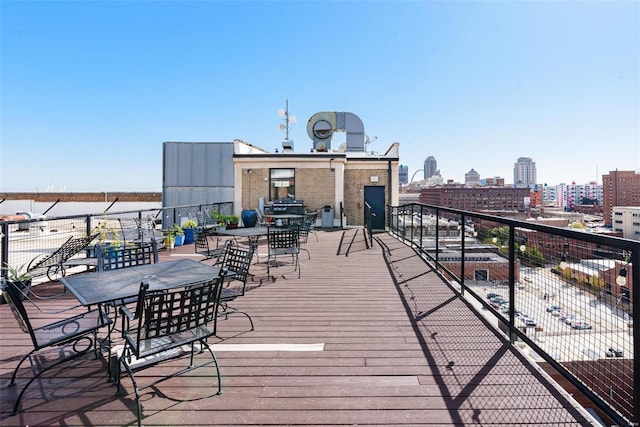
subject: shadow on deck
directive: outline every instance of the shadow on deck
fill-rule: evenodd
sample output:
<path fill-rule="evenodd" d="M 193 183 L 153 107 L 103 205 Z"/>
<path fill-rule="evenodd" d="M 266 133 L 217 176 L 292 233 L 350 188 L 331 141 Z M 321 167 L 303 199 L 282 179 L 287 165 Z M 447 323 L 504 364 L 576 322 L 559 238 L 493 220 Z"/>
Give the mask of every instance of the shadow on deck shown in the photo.
<path fill-rule="evenodd" d="M 353 229 L 340 234 L 318 231 L 319 242 L 311 237 L 306 245 L 311 257 L 301 254 L 302 274 L 299 280 L 286 265 L 271 269 L 276 281 L 266 280 L 264 241 L 258 246 L 259 262 L 252 265 L 253 281 L 247 286 L 247 294 L 234 302 L 234 306 L 251 314 L 256 328 L 251 332 L 245 316 L 231 316 L 217 325 L 221 336 L 214 348 L 221 367 L 223 395 L 217 396 L 202 375 L 213 375 L 213 370 L 202 369 L 189 376 L 174 378 L 143 394 L 144 425 L 370 425 L 407 426 L 430 425 L 587 425 L 591 422 L 566 394 L 556 389 L 539 368 L 531 364 L 428 267 L 414 251 L 388 234 L 376 234 L 373 248 L 367 250 L 361 233 L 353 241 L 347 257 L 341 243 L 352 236 Z M 21 403 L 23 411 L 12 417 L 10 413 L 16 390 L 7 386 L 17 358 L 29 350 L 29 339 L 19 329 L 6 304 L 0 307 L 1 330 L 0 381 L 1 413 L 1 425 L 136 425 L 132 383 L 123 378 L 124 393 L 116 395 L 114 386 L 107 381 L 105 361 L 87 357 L 56 368 L 30 386 Z M 141 384 L 184 365 L 184 358 L 144 371 L 140 377 Z M 180 257 L 195 257 L 192 245 L 161 253 L 161 261 Z M 45 303 L 53 309 L 74 302 L 72 295 Z M 41 314 L 42 324 L 51 321 L 53 316 Z M 29 370 L 25 368 L 19 374 L 23 379 Z"/>

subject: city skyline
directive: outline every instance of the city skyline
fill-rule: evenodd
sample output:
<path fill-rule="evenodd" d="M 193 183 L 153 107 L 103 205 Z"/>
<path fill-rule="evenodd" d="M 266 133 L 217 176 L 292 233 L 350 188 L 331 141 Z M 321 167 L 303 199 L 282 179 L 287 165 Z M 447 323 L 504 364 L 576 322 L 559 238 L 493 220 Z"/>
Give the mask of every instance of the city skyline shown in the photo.
<path fill-rule="evenodd" d="M 0 100 L 0 191 L 42 191 L 51 187 L 73 191 L 161 191 L 163 141 L 227 142 L 239 139 L 272 152 L 282 148 L 281 111 L 288 99 L 290 114 L 298 119 L 288 132 L 296 151 L 308 153 L 313 144 L 304 126 L 311 116 L 320 111 L 350 112 L 360 117 L 370 141 L 367 151 L 383 153 L 395 142 L 399 142 L 400 163 L 409 166 L 409 176 L 422 167 L 425 156 L 434 156 L 444 178 L 460 182 L 472 168 L 483 177 L 499 176 L 511 181 L 513 164 L 519 156 L 535 158 L 539 184 L 602 182 L 602 175 L 613 170 L 640 170 L 640 2 L 616 1 L 607 2 L 375 1 L 298 2 L 290 1 L 118 2 L 0 1 Z M 338 147 L 344 134 L 337 134 L 333 145 Z"/>

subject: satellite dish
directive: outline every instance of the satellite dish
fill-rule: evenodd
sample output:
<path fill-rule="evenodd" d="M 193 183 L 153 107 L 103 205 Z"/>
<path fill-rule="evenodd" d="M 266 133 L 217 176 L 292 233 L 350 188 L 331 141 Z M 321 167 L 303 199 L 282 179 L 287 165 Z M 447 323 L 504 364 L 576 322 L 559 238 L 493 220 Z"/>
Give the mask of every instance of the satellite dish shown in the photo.
<path fill-rule="evenodd" d="M 289 116 L 289 123 L 291 124 L 295 124 L 297 122 L 297 118 L 294 116 Z"/>
<path fill-rule="evenodd" d="M 280 123 L 278 126 L 278 127 L 280 131 L 284 131 L 286 129 L 286 125 L 284 123 Z"/>
<path fill-rule="evenodd" d="M 286 113 L 285 110 L 281 109 L 279 109 L 278 112 L 279 117 L 282 117 L 280 118 L 284 117 Z"/>

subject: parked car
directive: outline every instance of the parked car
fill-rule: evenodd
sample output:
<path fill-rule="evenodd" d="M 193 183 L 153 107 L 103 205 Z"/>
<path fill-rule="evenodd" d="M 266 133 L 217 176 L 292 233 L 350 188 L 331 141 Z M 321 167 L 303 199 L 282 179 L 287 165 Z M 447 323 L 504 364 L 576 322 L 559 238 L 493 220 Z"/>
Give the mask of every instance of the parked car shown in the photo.
<path fill-rule="evenodd" d="M 521 321 L 527 326 L 536 326 L 537 324 L 535 320 L 531 317 L 527 315 L 524 315 L 520 317 Z"/>
<path fill-rule="evenodd" d="M 573 329 L 584 330 L 590 329 L 594 328 L 589 324 L 583 321 L 577 321 L 572 324 Z"/>
<path fill-rule="evenodd" d="M 487 293 L 486 298 L 490 300 L 491 299 L 495 297 L 502 297 L 501 295 L 496 293 L 490 292 L 491 293 Z"/>
<path fill-rule="evenodd" d="M 549 305 L 546 307 L 546 311 L 548 312 L 559 311 L 563 308 L 557 305 Z"/>
<path fill-rule="evenodd" d="M 606 357 L 623 357 L 623 351 L 613 347 L 610 347 L 605 353 Z"/>

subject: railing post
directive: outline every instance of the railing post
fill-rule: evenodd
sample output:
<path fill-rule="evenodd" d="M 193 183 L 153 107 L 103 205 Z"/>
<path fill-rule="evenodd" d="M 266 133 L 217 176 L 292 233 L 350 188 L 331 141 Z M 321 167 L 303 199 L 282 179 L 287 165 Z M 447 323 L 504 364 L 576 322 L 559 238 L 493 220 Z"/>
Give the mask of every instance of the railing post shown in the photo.
<path fill-rule="evenodd" d="M 460 230 L 461 246 L 461 267 L 460 280 L 462 285 L 461 288 L 461 294 L 464 295 L 464 291 L 465 289 L 464 285 L 465 281 L 465 257 L 466 259 L 465 250 L 465 243 L 466 223 L 466 219 L 464 214 L 461 215 L 462 226 Z"/>
<path fill-rule="evenodd" d="M 436 219 L 435 224 L 436 222 L 435 231 L 435 258 L 436 270 L 438 269 L 439 263 L 439 216 L 440 216 L 438 207 L 437 209 L 436 207 Z"/>
<path fill-rule="evenodd" d="M 423 232 L 423 210 L 424 206 L 420 204 L 420 212 L 419 216 L 420 222 L 419 221 L 420 226 L 420 230 L 419 234 L 420 236 L 419 240 L 420 250 L 422 252 L 424 247 L 423 242 L 423 237 L 424 239 Z"/>
<path fill-rule="evenodd" d="M 0 267 L 8 266 L 9 244 L 9 225 L 5 222 L 0 222 L 0 232 L 1 252 Z M 0 272 L 0 277 L 6 278 L 8 274 L 7 269 L 1 267 Z"/>
<path fill-rule="evenodd" d="M 631 287 L 633 306 L 633 316 L 631 320 L 633 323 L 633 347 L 634 351 L 633 372 L 633 391 L 633 418 L 632 422 L 636 426 L 640 425 L 640 336 L 638 331 L 640 315 L 638 309 L 640 306 L 640 250 L 635 250 L 631 253 L 632 273 L 632 289 Z"/>
<path fill-rule="evenodd" d="M 513 332 L 515 325 L 514 307 L 516 306 L 515 295 L 515 247 L 514 243 L 515 235 L 515 228 L 511 223 L 509 226 L 509 266 L 509 300 L 510 302 L 509 313 L 510 341 L 512 345 L 515 343 L 516 336 Z"/>

